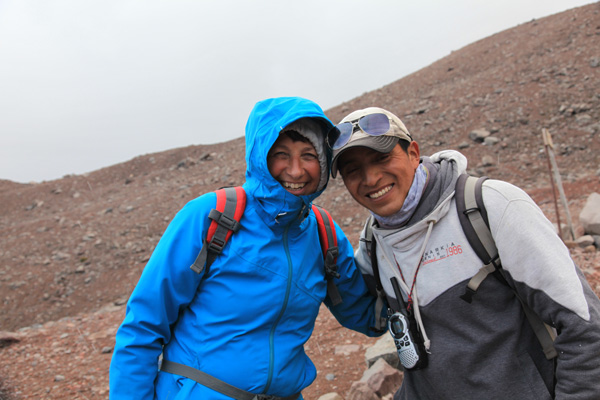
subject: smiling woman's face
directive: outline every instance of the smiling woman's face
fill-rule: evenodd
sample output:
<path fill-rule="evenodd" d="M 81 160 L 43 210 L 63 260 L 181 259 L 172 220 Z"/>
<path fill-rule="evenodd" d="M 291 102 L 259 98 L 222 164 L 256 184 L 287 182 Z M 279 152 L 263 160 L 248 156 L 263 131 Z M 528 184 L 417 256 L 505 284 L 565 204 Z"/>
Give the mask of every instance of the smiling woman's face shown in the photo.
<path fill-rule="evenodd" d="M 320 166 L 317 152 L 311 143 L 307 141 L 295 141 L 285 134 L 281 134 L 270 150 L 267 157 L 267 163 L 269 171 L 274 178 L 287 190 L 294 195 L 308 195 L 314 193 L 319 185 L 320 175 Z"/>

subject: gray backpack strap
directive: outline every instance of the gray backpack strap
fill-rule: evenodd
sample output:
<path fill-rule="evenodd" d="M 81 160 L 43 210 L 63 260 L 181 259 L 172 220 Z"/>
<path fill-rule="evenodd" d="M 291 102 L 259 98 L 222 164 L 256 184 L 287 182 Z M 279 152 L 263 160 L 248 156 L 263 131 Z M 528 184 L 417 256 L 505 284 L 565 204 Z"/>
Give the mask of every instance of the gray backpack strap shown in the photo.
<path fill-rule="evenodd" d="M 542 347 L 545 357 L 549 360 L 557 357 L 558 353 L 554 346 L 554 341 L 557 335 L 556 330 L 549 325 L 543 322 L 541 318 L 531 309 L 515 291 L 515 295 L 519 300 L 532 328 L 538 339 Z"/>
<path fill-rule="evenodd" d="M 501 280 L 507 284 L 498 251 L 491 233 L 482 195 L 482 184 L 488 177 L 476 178 L 463 173 L 458 179 L 456 186 L 456 203 L 459 220 L 470 245 L 485 265 L 468 282 L 465 293 L 460 297 L 470 304 L 480 285 L 488 275 L 497 271 Z M 527 305 L 516 291 L 511 287 L 515 295 L 520 302 L 527 318 L 542 347 L 547 360 L 558 356 L 553 342 L 557 334 L 552 327 L 544 323 L 542 319 Z"/>
<path fill-rule="evenodd" d="M 369 255 L 375 283 L 375 293 L 376 298 L 375 311 L 375 326 L 371 328 L 376 332 L 384 332 L 387 328 L 387 318 L 381 317 L 385 302 L 383 301 L 387 298 L 388 302 L 391 300 L 387 297 L 384 290 L 381 281 L 378 263 L 376 253 L 376 241 L 373 235 L 372 226 L 373 228 L 374 219 L 372 215 L 367 220 L 365 226 L 365 236 L 363 240 L 365 243 L 367 250 L 367 254 Z M 365 278 L 365 282 L 369 280 Z"/>
<path fill-rule="evenodd" d="M 295 400 L 300 397 L 300 393 L 291 396 L 281 397 L 263 394 L 255 394 L 238 388 L 195 368 L 190 367 L 186 365 L 162 359 L 160 370 L 162 371 L 192 379 L 200 384 L 227 396 L 239 400 Z"/>
<path fill-rule="evenodd" d="M 456 184 L 456 204 L 458 212 L 458 216 L 463 230 L 471 246 L 475 252 L 485 265 L 478 272 L 469 282 L 465 292 L 461 297 L 470 304 L 480 285 L 487 276 L 500 268 L 501 262 L 495 243 L 488 226 L 487 217 L 481 194 L 483 181 L 487 180 L 487 177 L 476 178 L 465 174 L 460 175 Z"/>

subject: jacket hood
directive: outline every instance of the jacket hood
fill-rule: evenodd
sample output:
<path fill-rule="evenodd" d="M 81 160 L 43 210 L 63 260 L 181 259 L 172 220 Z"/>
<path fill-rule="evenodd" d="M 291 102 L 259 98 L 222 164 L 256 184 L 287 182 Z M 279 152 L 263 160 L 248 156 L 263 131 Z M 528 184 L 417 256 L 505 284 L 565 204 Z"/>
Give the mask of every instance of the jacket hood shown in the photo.
<path fill-rule="evenodd" d="M 431 162 L 441 164 L 443 160 L 447 161 L 452 162 L 452 167 L 454 172 L 457 176 L 461 174 L 466 172 L 467 166 L 467 158 L 461 153 L 457 151 L 453 150 L 444 150 L 431 155 L 430 158 Z"/>
<path fill-rule="evenodd" d="M 245 132 L 246 148 L 246 182 L 244 186 L 246 192 L 252 195 L 259 203 L 259 210 L 266 218 L 280 222 L 290 221 L 296 219 L 299 212 L 310 207 L 312 201 L 320 195 L 326 187 L 326 182 L 319 190 L 312 194 L 303 196 L 297 196 L 290 193 L 270 174 L 267 163 L 267 156 L 270 149 L 278 138 L 280 132 L 290 124 L 302 118 L 313 118 L 322 125 L 324 138 L 333 125 L 325 115 L 320 106 L 309 100 L 298 97 L 280 97 L 261 101 L 256 104 L 248 119 Z M 325 159 L 327 160 L 327 180 L 331 163 L 331 155 L 326 145 L 321 150 L 327 152 Z"/>
<path fill-rule="evenodd" d="M 432 182 L 432 186 L 437 183 L 440 186 L 438 200 L 436 205 L 440 203 L 446 198 L 454 193 L 454 189 L 458 178 L 461 174 L 465 173 L 467 168 L 467 160 L 465 156 L 459 152 L 452 150 L 445 150 L 433 154 L 428 160 L 425 156 L 422 161 L 426 167 L 430 169 L 435 178 L 436 182 Z"/>

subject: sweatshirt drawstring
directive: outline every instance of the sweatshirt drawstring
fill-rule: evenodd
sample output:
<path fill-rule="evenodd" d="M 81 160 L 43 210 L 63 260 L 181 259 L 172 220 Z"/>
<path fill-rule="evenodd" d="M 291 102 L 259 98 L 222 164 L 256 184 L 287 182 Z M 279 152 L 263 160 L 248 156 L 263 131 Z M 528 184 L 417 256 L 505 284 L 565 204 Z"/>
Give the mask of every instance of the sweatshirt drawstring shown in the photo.
<path fill-rule="evenodd" d="M 408 312 L 412 308 L 415 315 L 415 318 L 423 336 L 425 350 L 429 353 L 430 341 L 426 333 L 420 312 L 416 285 L 417 275 L 419 271 L 425 251 L 428 242 L 435 222 L 434 220 L 428 220 L 428 227 L 424 242 L 420 251 L 411 288 L 409 288 L 404 279 L 403 274 L 397 261 L 394 256 L 401 278 L 400 283 L 401 288 L 407 293 L 408 303 L 407 310 Z M 384 257 L 386 258 L 385 253 L 383 253 Z"/>

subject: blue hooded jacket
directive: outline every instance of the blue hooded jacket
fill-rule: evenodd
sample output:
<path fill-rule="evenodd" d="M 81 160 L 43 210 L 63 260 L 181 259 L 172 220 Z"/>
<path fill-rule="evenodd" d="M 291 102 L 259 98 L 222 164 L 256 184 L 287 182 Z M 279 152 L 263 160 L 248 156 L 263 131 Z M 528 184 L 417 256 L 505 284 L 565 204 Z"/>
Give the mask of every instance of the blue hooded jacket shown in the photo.
<path fill-rule="evenodd" d="M 229 398 L 185 377 L 158 371 L 158 360 L 161 353 L 165 359 L 193 367 L 246 391 L 285 397 L 299 393 L 316 379 L 316 369 L 304 351 L 304 345 L 311 335 L 321 303 L 331 306 L 326 296 L 326 281 L 315 216 L 310 208 L 311 203 L 322 191 L 306 196 L 294 196 L 270 175 L 267 165 L 267 154 L 282 129 L 295 120 L 306 117 L 317 118 L 331 128 L 331 124 L 317 104 L 302 98 L 276 98 L 257 103 L 250 116 L 246 128 L 246 181 L 243 186 L 247 194 L 247 203 L 240 230 L 233 235 L 206 275 L 199 275 L 190 269 L 202 246 L 209 224 L 208 212 L 216 205 L 216 194 L 209 193 L 190 201 L 175 217 L 160 240 L 128 302 L 125 318 L 117 333 L 115 348 L 110 369 L 110 399 L 225 399 Z M 335 280 L 344 303 L 329 309 L 344 326 L 371 335 L 369 327 L 374 326 L 374 298 L 370 296 L 360 273 L 354 265 L 353 249 L 341 229 L 336 225 L 339 251 L 338 262 L 340 277 Z"/>

